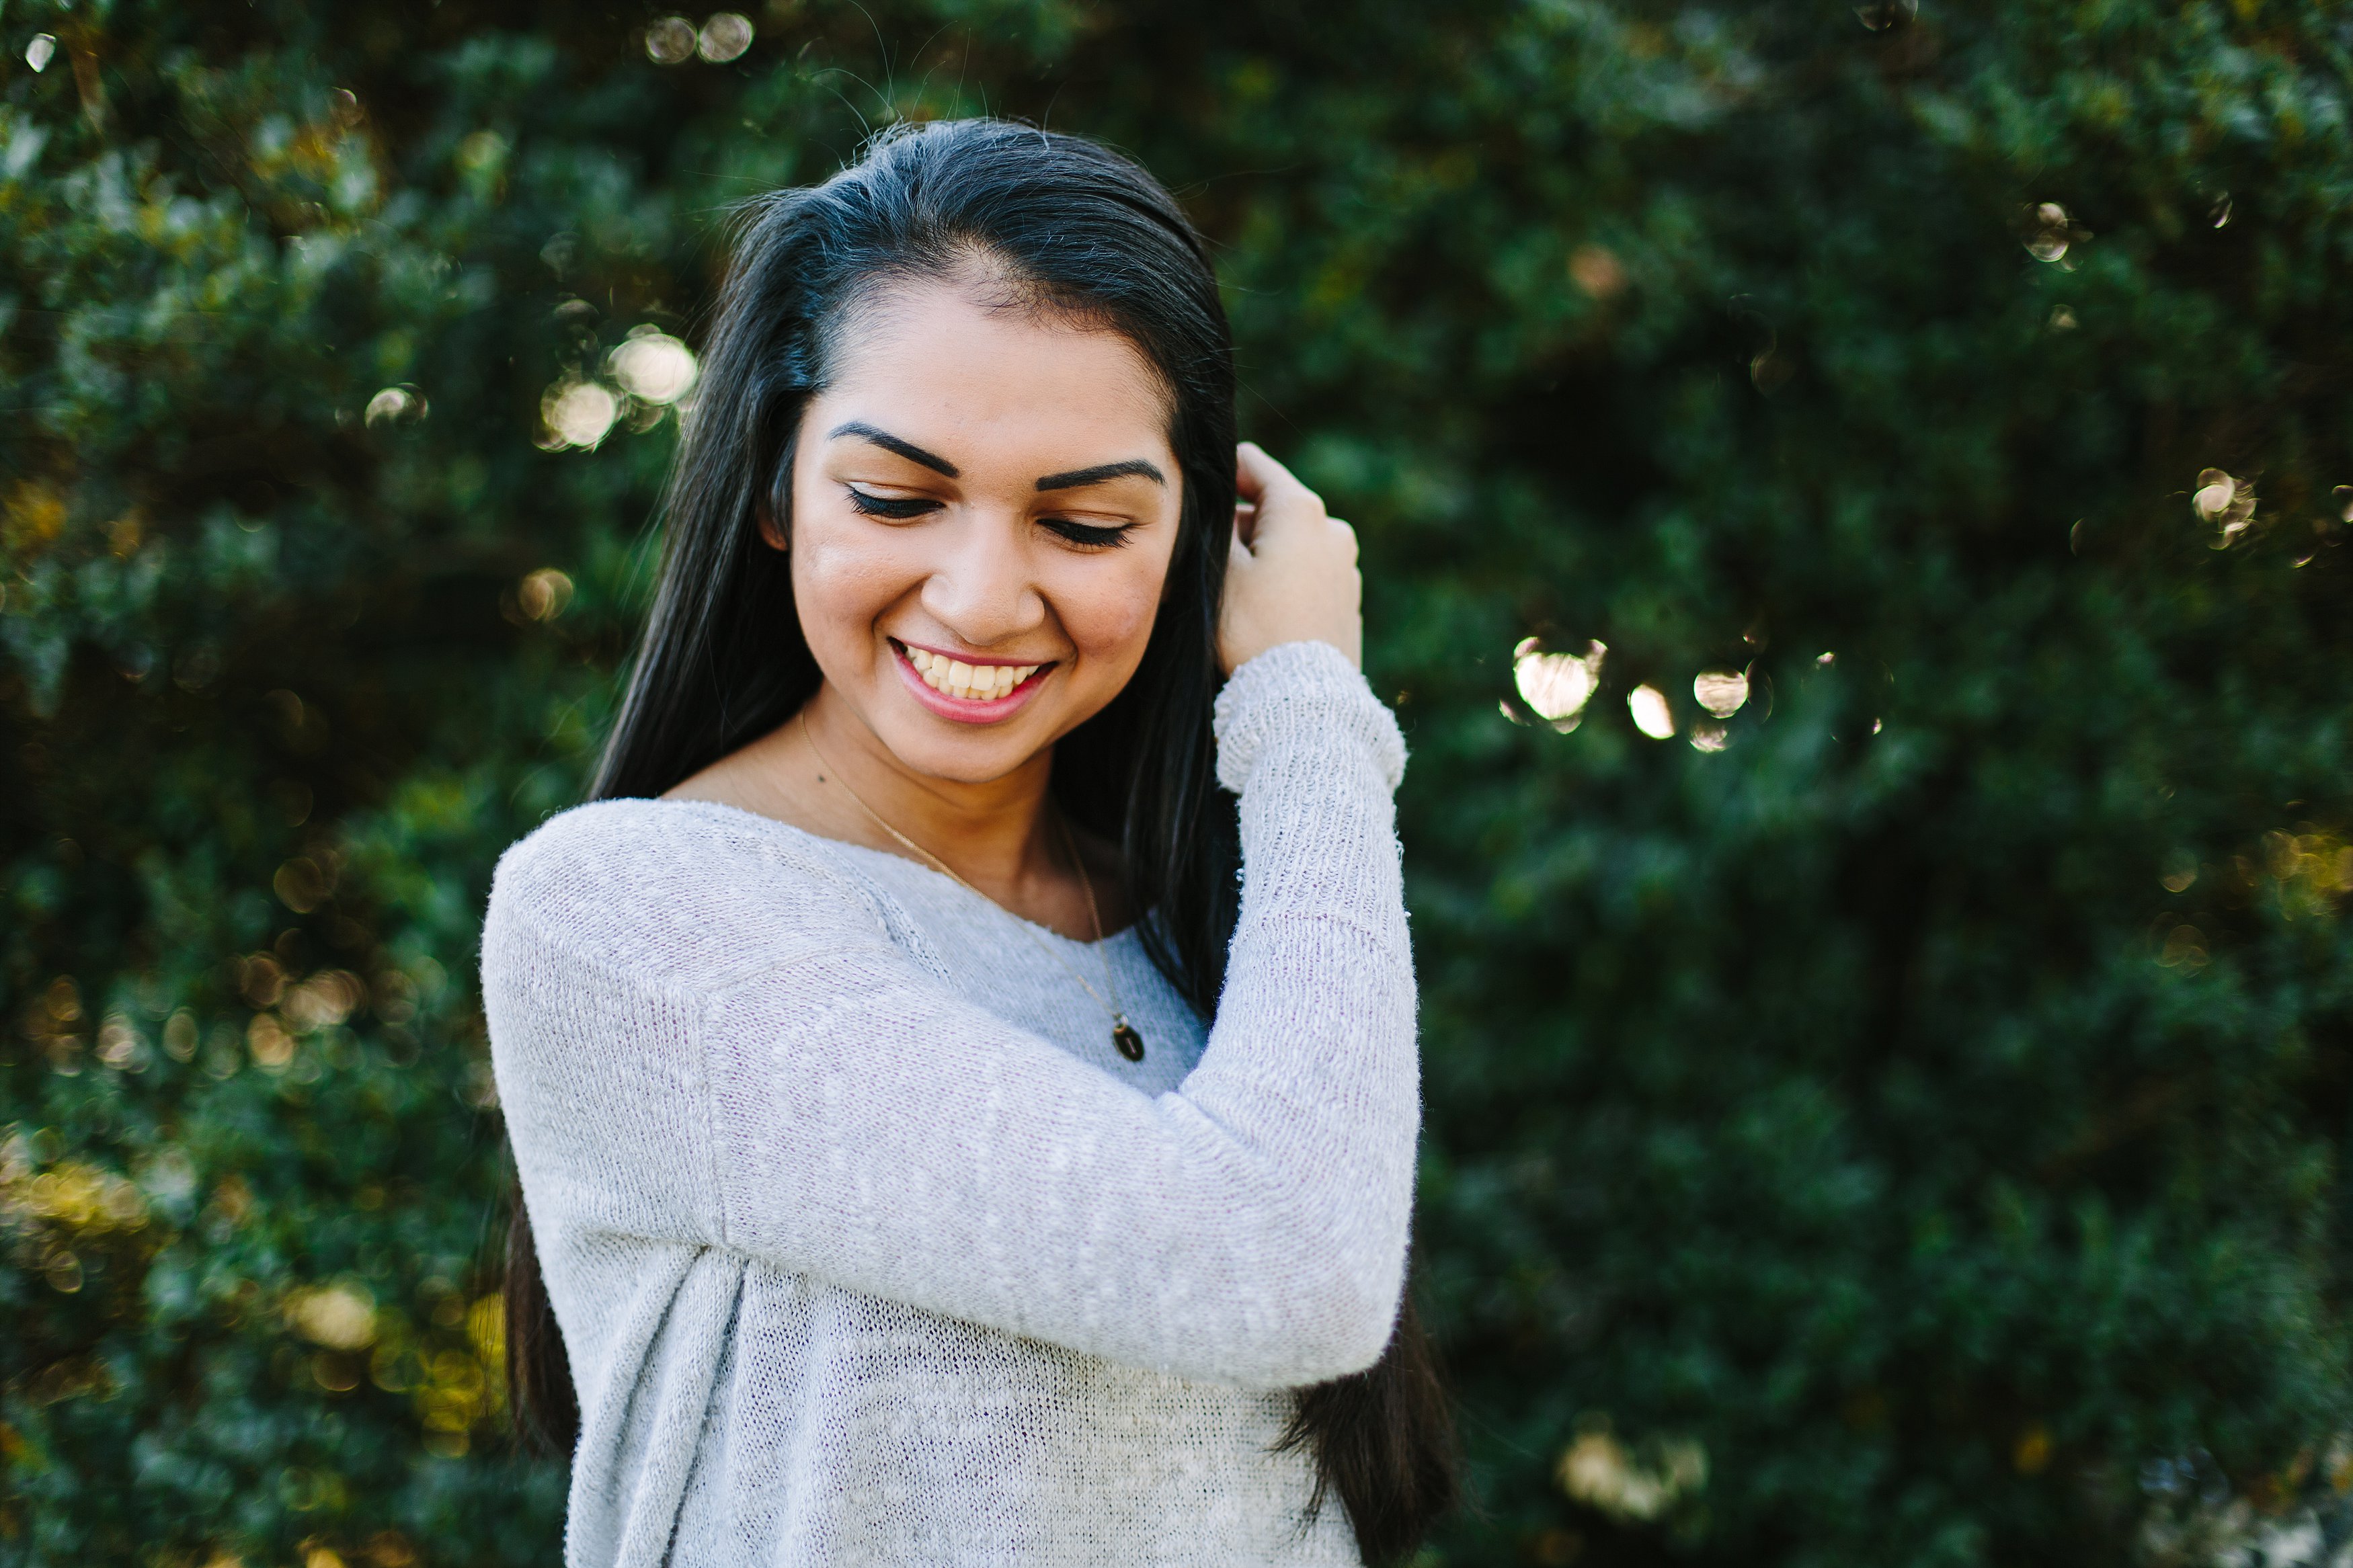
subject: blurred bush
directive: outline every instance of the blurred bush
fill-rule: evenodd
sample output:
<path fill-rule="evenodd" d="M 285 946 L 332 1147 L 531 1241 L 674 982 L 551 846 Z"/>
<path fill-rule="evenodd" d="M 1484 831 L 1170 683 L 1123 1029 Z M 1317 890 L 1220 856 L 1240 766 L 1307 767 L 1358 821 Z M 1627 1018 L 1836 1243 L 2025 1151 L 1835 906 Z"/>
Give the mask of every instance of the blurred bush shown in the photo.
<path fill-rule="evenodd" d="M 1112 138 L 1176 185 L 1222 247 L 1254 435 L 1299 463 L 1366 540 L 1374 673 L 1417 751 L 1404 797 L 1430 1091 L 1419 1285 L 1455 1369 L 1482 1505 L 1432 1545 L 1431 1563 L 1925 1564 L 2182 1563 L 2299 1521 L 2316 1548 L 2345 1531 L 2349 948 L 2348 503 L 2353 503 L 2353 24 L 2328 5 L 1520 3 L 1196 5 L 1030 0 L 783 0 L 736 18 L 453 0 L 425 8 L 34 0 L 0 12 L 0 1563 L 460 1564 L 553 1559 L 564 1478 L 505 1445 L 493 1289 L 503 1166 L 471 959 L 496 852 L 579 790 L 648 585 L 646 537 L 731 199 L 829 173 L 871 122 L 991 110 Z"/>

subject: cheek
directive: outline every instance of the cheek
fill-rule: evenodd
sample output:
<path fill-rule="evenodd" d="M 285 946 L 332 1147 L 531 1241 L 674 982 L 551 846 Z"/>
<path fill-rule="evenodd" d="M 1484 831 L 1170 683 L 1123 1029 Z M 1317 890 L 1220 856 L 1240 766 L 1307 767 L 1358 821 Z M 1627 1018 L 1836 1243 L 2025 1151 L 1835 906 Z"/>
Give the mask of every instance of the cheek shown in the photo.
<path fill-rule="evenodd" d="M 1128 668 L 1141 658 L 1160 610 L 1166 561 L 1119 561 L 1117 570 L 1104 572 L 1082 592 L 1063 598 L 1061 617 L 1065 630 L 1082 655 Z M 1095 556 L 1089 564 L 1104 563 L 1105 558 Z"/>
<path fill-rule="evenodd" d="M 795 531 L 789 568 L 799 619 L 812 649 L 861 646 L 871 641 L 871 623 L 884 609 L 922 584 L 921 563 L 902 559 L 895 537 L 871 530 L 841 528 L 833 521 L 818 515 Z"/>

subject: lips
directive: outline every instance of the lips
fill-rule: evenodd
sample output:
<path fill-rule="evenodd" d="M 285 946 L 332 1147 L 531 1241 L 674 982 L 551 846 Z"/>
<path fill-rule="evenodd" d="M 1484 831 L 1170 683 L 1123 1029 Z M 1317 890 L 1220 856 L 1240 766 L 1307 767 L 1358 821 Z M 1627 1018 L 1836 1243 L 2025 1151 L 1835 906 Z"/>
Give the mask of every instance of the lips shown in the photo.
<path fill-rule="evenodd" d="M 963 659 L 944 652 L 913 647 L 891 638 L 895 657 L 893 662 L 911 692 L 922 705 L 943 717 L 965 723 L 988 723 L 1001 721 L 1027 705 L 1056 666 L 1056 661 L 1034 663 Z"/>

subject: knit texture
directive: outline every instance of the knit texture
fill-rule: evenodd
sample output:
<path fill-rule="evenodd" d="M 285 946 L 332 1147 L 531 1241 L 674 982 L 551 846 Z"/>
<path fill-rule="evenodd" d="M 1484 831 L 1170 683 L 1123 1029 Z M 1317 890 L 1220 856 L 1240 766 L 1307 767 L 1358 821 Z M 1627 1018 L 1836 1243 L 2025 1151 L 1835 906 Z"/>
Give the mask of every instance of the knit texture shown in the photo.
<path fill-rule="evenodd" d="M 1234 674 L 1216 704 L 1219 781 L 1238 794 L 1244 889 L 1223 998 L 1207 1033 L 1127 931 L 1089 944 L 1033 926 L 924 866 L 715 804 L 624 799 L 553 817 L 499 862 L 483 935 L 482 974 L 498 1088 L 582 1411 L 565 1541 L 569 1566 L 1353 1564 L 1360 1561 L 1336 1496 L 1310 1524 L 1311 1458 L 1269 1451 L 1292 1407 L 1287 1389 L 1364 1370 L 1387 1346 L 1401 1300 L 1419 1115 L 1414 992 L 1391 799 L 1405 761 L 1397 724 L 1342 654 L 1318 642 L 1263 652 Z M 1148 1050 L 1139 1064 L 1116 1053 L 1104 1009 L 1040 942 L 1103 990 L 1104 961 Z"/>

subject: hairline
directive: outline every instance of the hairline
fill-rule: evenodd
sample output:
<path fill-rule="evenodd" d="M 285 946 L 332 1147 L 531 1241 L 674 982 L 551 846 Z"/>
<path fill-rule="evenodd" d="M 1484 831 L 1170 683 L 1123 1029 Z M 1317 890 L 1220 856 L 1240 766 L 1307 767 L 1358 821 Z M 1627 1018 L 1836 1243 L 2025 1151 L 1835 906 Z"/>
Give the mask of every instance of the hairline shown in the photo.
<path fill-rule="evenodd" d="M 1123 324 L 1113 310 L 1022 271 L 1000 249 L 968 237 L 959 237 L 944 254 L 894 258 L 866 270 L 845 286 L 834 309 L 817 323 L 818 373 L 807 393 L 812 400 L 831 387 L 838 354 L 850 339 L 870 334 L 892 316 L 892 297 L 926 287 L 949 290 L 990 315 L 1012 314 L 1032 324 L 1117 338 L 1145 368 L 1158 391 L 1172 449 L 1184 399 L 1173 372 L 1160 364 L 1141 337 Z"/>

